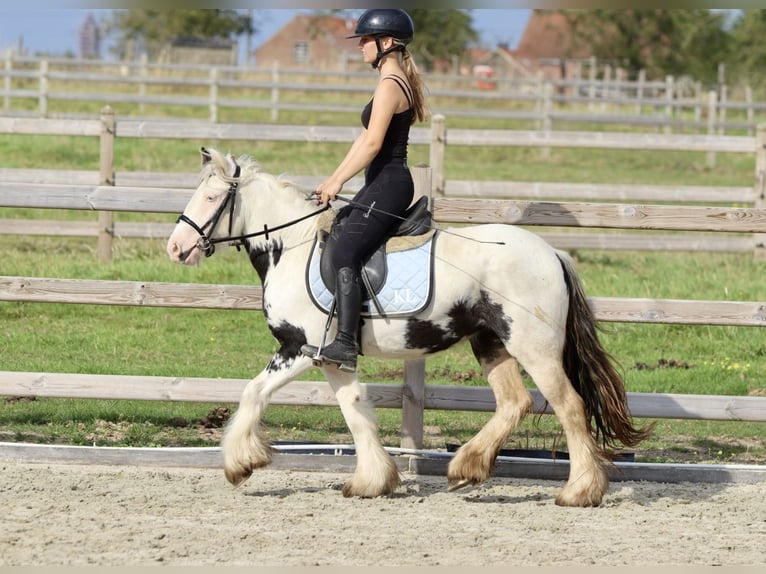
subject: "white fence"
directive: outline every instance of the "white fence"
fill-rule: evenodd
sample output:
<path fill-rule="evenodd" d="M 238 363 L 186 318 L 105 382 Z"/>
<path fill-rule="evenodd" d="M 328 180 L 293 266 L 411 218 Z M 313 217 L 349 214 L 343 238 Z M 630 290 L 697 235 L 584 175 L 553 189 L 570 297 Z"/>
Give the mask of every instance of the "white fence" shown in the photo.
<path fill-rule="evenodd" d="M 435 222 L 506 223 L 529 225 L 723 231 L 747 234 L 766 234 L 766 208 L 762 207 L 766 182 L 766 145 L 725 137 L 673 136 L 676 147 L 680 142 L 699 150 L 740 151 L 758 149 L 754 196 L 760 206 L 749 208 L 621 204 L 543 203 L 528 201 L 433 197 Z M 119 211 L 178 212 L 184 208 L 192 190 L 113 186 L 113 117 L 107 112 L 101 121 L 1 119 L 0 126 L 7 133 L 62 133 L 101 137 L 100 185 L 33 183 L 1 183 L 2 205 Z M 261 288 L 230 285 L 191 285 L 119 281 L 100 281 L 50 278 L 0 277 L 0 300 L 57 303 L 215 308 L 222 309 L 261 309 Z M 0 372 L 0 394 L 41 396 L 236 402 L 246 381 L 233 380 L 9 372 Z M 601 321 L 755 326 L 766 327 L 766 302 L 747 302 L 605 298 L 592 298 L 596 318 Z M 403 408 L 403 448 L 420 448 L 423 437 L 423 409 L 494 410 L 494 401 L 490 389 L 425 385 L 423 360 L 405 363 L 405 380 L 401 386 L 365 384 L 366 395 L 379 407 Z M 691 418 L 766 421 L 766 397 L 701 396 L 630 393 L 628 402 L 634 416 L 657 418 Z M 120 137 L 191 137 L 205 139 L 244 139 L 259 131 L 247 126 L 186 122 L 129 122 L 120 122 Z M 327 384 L 320 382 L 295 382 L 273 397 L 276 404 L 336 404 Z M 304 135 L 321 141 L 350 140 L 348 128 L 318 128 Z M 470 134 L 474 141 L 501 143 L 495 134 Z M 605 134 L 590 144 L 602 146 L 619 140 Z M 644 146 L 669 146 L 664 140 L 645 138 Z M 759 129 L 757 142 L 766 142 L 766 126 Z M 545 408 L 539 393 L 534 393 L 537 411 Z M 415 132 L 414 138 L 427 142 L 428 132 Z M 282 136 L 294 137 L 289 126 Z M 531 134 L 525 133 L 517 141 L 527 141 Z M 555 138 L 537 142 L 550 144 Z"/>
<path fill-rule="evenodd" d="M 216 122 L 227 119 L 221 116 L 235 112 L 263 112 L 269 121 L 278 121 L 283 112 L 358 114 L 359 106 L 370 95 L 371 72 L 334 72 L 297 69 L 193 66 L 93 60 L 14 58 L 8 55 L 0 72 L 3 115 L 65 116 L 54 109 L 58 103 L 89 105 L 107 103 L 124 107 L 120 112 L 140 116 L 150 107 L 168 110 L 181 106 L 185 111 L 194 110 L 196 118 Z M 487 82 L 470 76 L 450 75 L 425 75 L 434 112 L 449 117 L 481 118 L 500 121 L 521 122 L 541 130 L 552 130 L 555 124 L 588 123 L 617 124 L 650 127 L 667 132 L 678 130 L 721 135 L 730 130 L 746 130 L 751 136 L 758 122 L 765 121 L 766 103 L 754 101 L 751 89 L 745 87 L 742 101 L 729 101 L 726 85 L 707 90 L 695 83 L 691 94 L 683 93 L 671 75 L 660 81 L 647 81 L 642 74 L 633 81 L 605 76 L 543 82 L 542 78 L 493 79 L 491 91 L 477 87 Z"/>
<path fill-rule="evenodd" d="M 590 233 L 540 233 L 559 248 L 650 249 L 763 252 L 760 212 L 745 208 L 680 205 L 662 206 L 575 203 L 559 204 L 539 201 L 579 199 L 602 201 L 708 203 L 764 205 L 761 182 L 752 187 L 672 186 L 445 180 L 445 159 L 447 146 L 503 146 L 692 151 L 715 153 L 763 154 L 754 137 L 683 134 L 648 134 L 597 132 L 544 132 L 517 130 L 446 130 L 444 117 L 435 116 L 431 128 L 413 128 L 410 143 L 430 147 L 431 188 L 436 210 L 449 210 L 451 205 L 477 212 L 473 217 L 446 212 L 443 220 L 476 221 L 476 217 L 515 224 L 714 232 L 754 233 L 748 237 L 723 234 L 647 235 Z M 194 174 L 113 173 L 114 138 L 187 138 L 201 140 L 223 140 L 348 143 L 358 135 L 358 128 L 342 127 L 211 123 L 198 121 L 120 119 L 118 124 L 110 107 L 106 107 L 99 119 L 52 119 L 0 117 L 0 133 L 11 134 L 94 136 L 101 139 L 101 172 L 0 169 L 0 206 L 48 207 L 102 211 L 99 222 L 3 221 L 0 233 L 26 234 L 98 235 L 100 256 L 110 258 L 112 237 L 163 237 L 169 233 L 168 225 L 114 222 L 112 214 L 122 192 L 152 203 L 152 187 L 188 188 L 194 185 Z M 486 211 L 498 209 L 492 198 L 512 198 L 533 202 L 499 214 Z M 291 178 L 305 186 L 318 185 L 320 178 L 298 176 Z M 348 190 L 360 186 L 359 178 L 349 183 Z M 112 188 L 116 178 L 120 182 L 119 193 Z"/>

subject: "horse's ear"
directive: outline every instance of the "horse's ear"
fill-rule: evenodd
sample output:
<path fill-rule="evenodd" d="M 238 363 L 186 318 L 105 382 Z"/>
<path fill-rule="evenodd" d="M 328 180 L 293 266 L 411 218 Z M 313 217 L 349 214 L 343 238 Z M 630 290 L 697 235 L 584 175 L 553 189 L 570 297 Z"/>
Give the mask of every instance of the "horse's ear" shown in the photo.
<path fill-rule="evenodd" d="M 202 147 L 200 149 L 201 158 L 201 162 L 202 166 L 206 165 L 208 163 L 212 160 L 212 157 L 210 153 L 206 148 Z"/>
<path fill-rule="evenodd" d="M 232 176 L 236 173 L 236 168 L 237 170 L 238 165 L 234 157 L 230 152 L 225 156 L 227 167 L 227 175 Z"/>

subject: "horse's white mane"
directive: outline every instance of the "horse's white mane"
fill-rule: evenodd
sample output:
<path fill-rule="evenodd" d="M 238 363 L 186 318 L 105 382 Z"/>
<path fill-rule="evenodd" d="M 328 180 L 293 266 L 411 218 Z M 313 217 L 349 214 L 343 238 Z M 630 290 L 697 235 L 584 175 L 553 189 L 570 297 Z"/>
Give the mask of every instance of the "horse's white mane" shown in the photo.
<path fill-rule="evenodd" d="M 239 182 L 243 187 L 252 180 L 257 179 L 264 181 L 272 189 L 289 189 L 307 197 L 310 193 L 290 181 L 264 171 L 260 163 L 248 155 L 241 155 L 235 159 L 231 153 L 224 154 L 212 148 L 207 148 L 206 152 L 210 155 L 211 161 L 203 164 L 201 176 L 202 179 L 213 174 L 228 182 L 234 181 L 233 173 L 236 165 L 240 166 Z"/>

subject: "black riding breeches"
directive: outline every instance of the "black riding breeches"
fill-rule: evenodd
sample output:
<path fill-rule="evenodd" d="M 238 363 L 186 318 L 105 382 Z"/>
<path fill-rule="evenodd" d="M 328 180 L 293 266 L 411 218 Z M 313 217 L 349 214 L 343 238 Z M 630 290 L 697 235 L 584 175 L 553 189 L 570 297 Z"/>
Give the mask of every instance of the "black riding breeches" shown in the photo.
<path fill-rule="evenodd" d="M 365 186 L 352 198 L 354 203 L 338 237 L 333 258 L 333 266 L 336 271 L 347 266 L 358 270 L 365 259 L 370 256 L 397 224 L 411 203 L 414 195 L 414 186 L 411 174 L 404 160 L 398 159 L 379 165 L 375 162 L 365 171 Z"/>

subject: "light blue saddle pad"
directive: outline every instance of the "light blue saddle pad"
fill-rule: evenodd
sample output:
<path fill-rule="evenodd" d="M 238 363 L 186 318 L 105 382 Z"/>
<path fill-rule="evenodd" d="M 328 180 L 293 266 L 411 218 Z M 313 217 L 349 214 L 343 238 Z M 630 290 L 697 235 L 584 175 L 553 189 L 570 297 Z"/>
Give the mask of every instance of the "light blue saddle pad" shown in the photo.
<path fill-rule="evenodd" d="M 392 317 L 414 315 L 429 305 L 432 293 L 433 258 L 432 253 L 435 236 L 420 246 L 405 250 L 392 252 L 386 255 L 387 267 L 386 279 L 376 296 L 385 316 Z M 329 313 L 334 296 L 327 288 L 320 274 L 321 243 L 317 241 L 313 245 L 307 272 L 307 284 L 310 295 L 316 306 L 326 313 Z M 362 305 L 362 317 L 381 317 L 373 301 L 366 299 Z"/>

